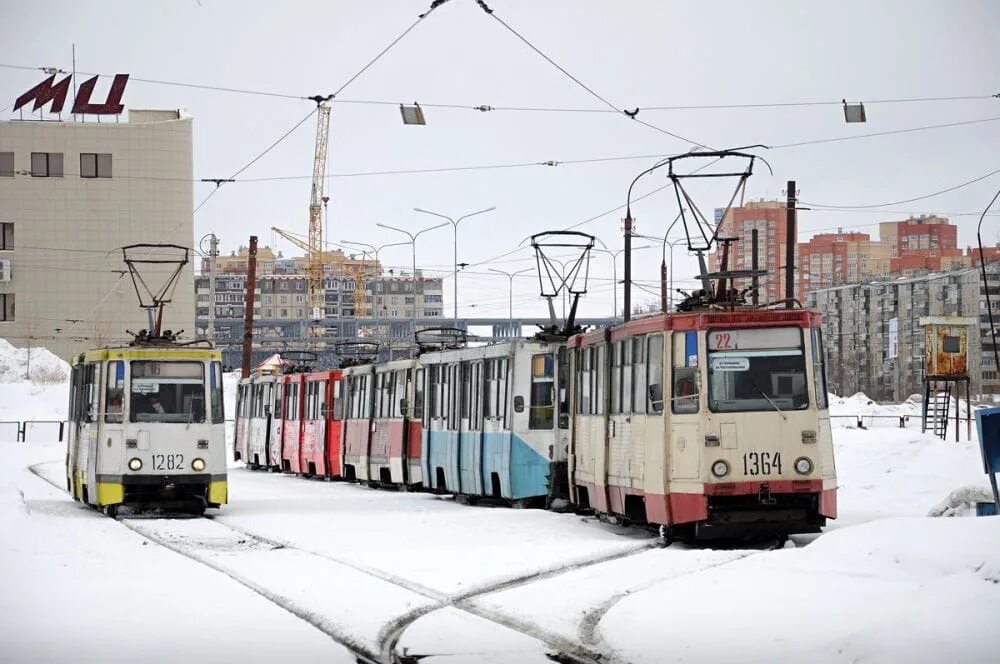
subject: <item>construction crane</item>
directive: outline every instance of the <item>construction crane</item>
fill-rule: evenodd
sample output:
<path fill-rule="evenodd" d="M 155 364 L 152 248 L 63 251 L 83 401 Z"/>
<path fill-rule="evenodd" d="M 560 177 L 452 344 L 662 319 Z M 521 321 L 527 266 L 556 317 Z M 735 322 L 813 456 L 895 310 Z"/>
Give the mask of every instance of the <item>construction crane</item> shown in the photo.
<path fill-rule="evenodd" d="M 321 96 L 317 95 L 309 98 L 317 104 L 317 124 L 312 183 L 309 210 L 309 220 L 307 254 L 307 305 L 312 323 L 309 328 L 308 335 L 312 343 L 317 344 L 324 334 L 323 327 L 320 322 L 324 317 L 325 308 L 323 282 L 324 273 L 323 258 L 323 210 L 327 162 L 329 126 L 331 108 L 329 102 L 334 95 Z"/>
<path fill-rule="evenodd" d="M 324 306 L 322 279 L 326 264 L 333 268 L 338 262 L 342 264 L 343 272 L 354 279 L 355 286 L 355 316 L 361 318 L 368 316 L 367 301 L 365 295 L 365 278 L 368 261 L 364 260 L 358 261 L 338 259 L 334 259 L 334 252 L 322 251 L 316 252 L 316 260 L 320 267 L 320 307 Z M 274 233 L 287 240 L 297 247 L 309 253 L 307 267 L 311 266 L 312 254 L 310 243 L 301 237 L 288 231 L 275 227 L 270 228 Z M 380 266 L 376 263 L 373 267 L 377 275 Z"/>

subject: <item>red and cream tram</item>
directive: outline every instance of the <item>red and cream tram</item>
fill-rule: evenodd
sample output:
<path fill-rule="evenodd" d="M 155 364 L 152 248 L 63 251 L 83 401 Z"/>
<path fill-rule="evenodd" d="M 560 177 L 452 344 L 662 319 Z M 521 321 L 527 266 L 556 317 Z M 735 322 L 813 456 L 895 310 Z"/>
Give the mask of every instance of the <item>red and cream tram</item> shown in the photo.
<path fill-rule="evenodd" d="M 570 338 L 574 376 L 573 431 L 569 466 L 572 503 L 632 522 L 659 525 L 668 533 L 686 529 L 699 538 L 739 536 L 751 533 L 787 534 L 818 531 L 836 512 L 836 478 L 827 402 L 819 315 L 813 311 L 764 309 L 661 314 Z"/>
<path fill-rule="evenodd" d="M 303 475 L 336 478 L 341 477 L 341 423 L 343 407 L 341 392 L 341 371 L 320 371 L 307 374 L 304 379 L 304 398 L 300 453 L 300 467 Z"/>

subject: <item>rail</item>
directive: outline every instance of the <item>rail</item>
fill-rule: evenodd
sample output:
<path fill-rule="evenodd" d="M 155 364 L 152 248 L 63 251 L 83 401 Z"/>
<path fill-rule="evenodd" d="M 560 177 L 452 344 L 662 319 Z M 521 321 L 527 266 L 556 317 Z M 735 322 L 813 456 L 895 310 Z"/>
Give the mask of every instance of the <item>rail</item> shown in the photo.
<path fill-rule="evenodd" d="M 65 442 L 70 429 L 68 420 L 0 420 L 0 443 L 19 442 Z M 235 419 L 225 419 L 225 424 L 234 423 Z"/>

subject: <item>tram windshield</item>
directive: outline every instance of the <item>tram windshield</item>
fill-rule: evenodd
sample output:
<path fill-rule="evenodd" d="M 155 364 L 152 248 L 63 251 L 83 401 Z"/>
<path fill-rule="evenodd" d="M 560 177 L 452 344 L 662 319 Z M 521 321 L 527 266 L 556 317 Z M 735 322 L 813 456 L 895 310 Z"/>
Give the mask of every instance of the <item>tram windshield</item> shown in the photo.
<path fill-rule="evenodd" d="M 132 378 L 131 382 L 130 409 L 132 422 L 196 423 L 205 422 L 205 395 L 204 364 L 197 362 L 160 361 L 132 361 L 131 366 Z"/>
<path fill-rule="evenodd" d="M 768 329 L 714 330 L 709 333 L 708 343 L 709 355 L 709 408 L 715 412 L 806 410 L 809 404 L 803 343 L 801 330 L 797 328 L 770 328 Z"/>

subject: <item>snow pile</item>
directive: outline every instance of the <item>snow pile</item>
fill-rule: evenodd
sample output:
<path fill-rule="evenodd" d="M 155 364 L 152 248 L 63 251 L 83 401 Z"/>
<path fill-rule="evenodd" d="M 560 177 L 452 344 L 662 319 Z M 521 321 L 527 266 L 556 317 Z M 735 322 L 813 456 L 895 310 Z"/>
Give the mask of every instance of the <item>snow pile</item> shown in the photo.
<path fill-rule="evenodd" d="M 994 498 L 991 492 L 986 486 L 974 485 L 969 485 L 953 490 L 946 499 L 929 511 L 928 516 L 941 517 L 975 516 L 976 503 L 983 502 L 993 503 Z"/>
<path fill-rule="evenodd" d="M 660 663 L 669 652 L 669 661 L 682 662 L 939 662 L 977 662 L 996 661 L 995 618 L 1000 608 L 1000 518 L 956 519 L 891 519 L 826 534 L 808 547 L 751 556 L 695 574 L 678 577 L 626 596 L 607 612 L 597 629 L 605 647 L 620 661 Z"/>
<path fill-rule="evenodd" d="M 881 518 L 903 516 L 924 516 L 956 488 L 971 485 L 986 487 L 978 442 L 942 440 L 929 433 L 920 433 L 919 429 L 887 428 L 874 430 L 834 429 L 834 443 L 838 480 L 839 518 L 829 524 L 829 528 L 840 528 Z"/>
<path fill-rule="evenodd" d="M 25 349 L 21 348 L 16 348 L 4 339 L 0 338 L 0 383 L 14 383 L 26 380 L 37 384 L 48 385 L 66 382 L 69 378 L 70 370 L 69 364 L 44 348 L 38 347 Z"/>

